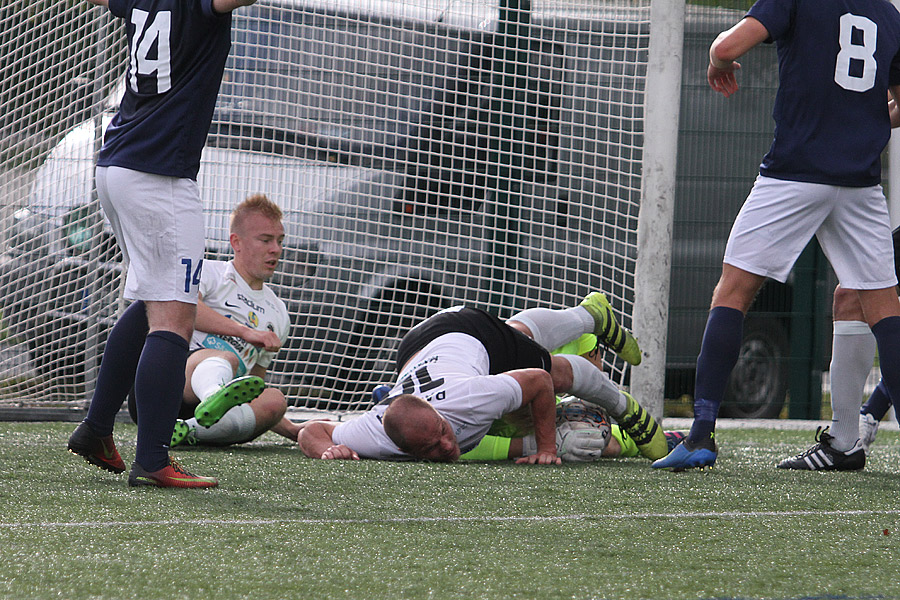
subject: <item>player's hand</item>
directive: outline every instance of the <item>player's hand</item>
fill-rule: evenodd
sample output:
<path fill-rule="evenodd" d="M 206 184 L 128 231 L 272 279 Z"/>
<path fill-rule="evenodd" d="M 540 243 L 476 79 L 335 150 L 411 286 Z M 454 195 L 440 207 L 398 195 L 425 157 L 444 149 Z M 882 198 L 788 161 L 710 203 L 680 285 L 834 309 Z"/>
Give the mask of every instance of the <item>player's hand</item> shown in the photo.
<path fill-rule="evenodd" d="M 324 460 L 360 460 L 358 454 L 350 448 L 345 445 L 333 445 L 324 451 L 320 458 Z"/>
<path fill-rule="evenodd" d="M 730 68 L 724 69 L 719 68 L 710 63 L 707 75 L 709 84 L 713 90 L 720 93 L 727 98 L 734 94 L 738 89 L 738 84 L 734 72 L 742 66 L 737 62 L 732 62 Z"/>
<path fill-rule="evenodd" d="M 569 432 L 565 439 L 565 447 L 562 459 L 566 462 L 590 462 L 595 461 L 601 458 L 603 450 L 607 447 L 609 440 L 608 433 L 604 436 L 604 432 L 598 429 L 584 429 Z"/>
<path fill-rule="evenodd" d="M 270 352 L 276 352 L 281 348 L 282 343 L 278 336 L 273 332 L 253 329 L 248 328 L 247 333 L 242 336 L 244 340 L 256 347 L 261 348 Z"/>
<path fill-rule="evenodd" d="M 554 465 L 561 465 L 562 462 L 560 458 L 556 456 L 555 452 L 538 452 L 538 453 L 516 459 L 516 464 L 531 464 Z"/>

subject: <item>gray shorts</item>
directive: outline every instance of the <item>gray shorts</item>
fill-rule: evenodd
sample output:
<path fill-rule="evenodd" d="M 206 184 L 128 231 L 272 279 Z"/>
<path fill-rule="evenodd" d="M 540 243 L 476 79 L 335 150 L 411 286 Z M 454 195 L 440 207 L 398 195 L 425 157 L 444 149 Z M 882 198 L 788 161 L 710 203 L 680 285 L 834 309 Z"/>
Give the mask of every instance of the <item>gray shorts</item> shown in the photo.
<path fill-rule="evenodd" d="M 96 178 L 99 199 L 128 265 L 124 294 L 127 299 L 150 301 L 178 301 L 196 305 L 205 244 L 204 219 L 196 180 L 161 176 L 118 167 L 97 167 Z"/>

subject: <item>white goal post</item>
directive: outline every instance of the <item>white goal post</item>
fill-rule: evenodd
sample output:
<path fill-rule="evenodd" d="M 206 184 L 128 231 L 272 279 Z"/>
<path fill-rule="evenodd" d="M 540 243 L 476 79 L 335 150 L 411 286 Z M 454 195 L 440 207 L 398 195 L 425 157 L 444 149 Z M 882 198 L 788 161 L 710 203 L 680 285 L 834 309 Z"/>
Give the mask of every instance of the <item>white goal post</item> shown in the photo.
<path fill-rule="evenodd" d="M 671 98 L 681 98 L 682 53 L 671 50 L 683 48 L 684 24 L 684 4 L 680 2 L 657 2 L 651 4 L 651 35 L 649 45 L 644 129 L 653 133 L 653 143 L 643 145 L 642 190 L 638 229 L 638 259 L 636 264 L 633 332 L 640 340 L 645 357 L 640 367 L 634 370 L 631 379 L 631 391 L 657 419 L 663 416 L 664 388 L 672 250 L 672 230 L 674 214 L 680 102 L 672 102 Z"/>
<path fill-rule="evenodd" d="M 674 139 L 677 123 L 683 12 L 666 0 L 263 0 L 234 12 L 233 45 L 198 180 L 206 213 L 207 257 L 228 258 L 227 220 L 230 209 L 249 194 L 265 193 L 284 209 L 287 238 L 281 267 L 271 283 L 291 311 L 291 338 L 269 373 L 294 406 L 337 413 L 367 408 L 372 388 L 390 379 L 398 337 L 419 320 L 443 307 L 466 302 L 505 317 L 528 306 L 569 307 L 596 289 L 608 294 L 618 319 L 645 339 L 647 369 L 630 373 L 611 351 L 604 353 L 615 381 L 643 383 L 652 412 L 661 415 L 666 328 L 652 317 L 666 312 L 668 290 L 661 284 L 667 247 L 663 201 L 672 201 L 675 163 Z M 92 173 L 102 134 L 115 109 L 125 65 L 123 31 L 104 9 L 71 0 L 35 0 L 3 3 L 0 14 L 0 407 L 86 407 L 109 328 L 123 307 L 121 258 L 97 203 Z"/>

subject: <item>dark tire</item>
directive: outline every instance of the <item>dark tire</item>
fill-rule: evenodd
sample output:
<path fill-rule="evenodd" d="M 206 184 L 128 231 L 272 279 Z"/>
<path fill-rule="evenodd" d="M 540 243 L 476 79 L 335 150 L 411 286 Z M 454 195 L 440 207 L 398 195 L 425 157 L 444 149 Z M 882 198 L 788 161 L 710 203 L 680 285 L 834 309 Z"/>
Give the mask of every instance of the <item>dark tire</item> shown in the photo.
<path fill-rule="evenodd" d="M 735 418 L 778 418 L 783 408 L 788 387 L 789 371 L 789 340 L 783 320 L 771 318 L 766 319 L 749 317 L 745 322 L 743 339 L 739 359 L 730 377 L 719 416 Z"/>

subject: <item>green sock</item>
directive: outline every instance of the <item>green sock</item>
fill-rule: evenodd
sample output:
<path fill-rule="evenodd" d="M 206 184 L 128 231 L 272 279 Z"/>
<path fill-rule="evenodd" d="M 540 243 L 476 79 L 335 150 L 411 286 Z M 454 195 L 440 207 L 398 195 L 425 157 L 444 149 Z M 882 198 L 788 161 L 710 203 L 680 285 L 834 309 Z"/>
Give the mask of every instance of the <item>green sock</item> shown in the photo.
<path fill-rule="evenodd" d="M 595 349 L 597 345 L 597 339 L 595 335 L 591 333 L 587 333 L 572 341 L 556 349 L 552 350 L 551 354 L 560 354 L 583 355 L 588 353 Z"/>
<path fill-rule="evenodd" d="M 617 425 L 613 424 L 611 427 L 611 436 L 618 441 L 621 447 L 620 457 L 633 457 L 639 455 L 639 451 L 636 443 Z"/>
<path fill-rule="evenodd" d="M 509 453 L 511 438 L 490 435 L 486 435 L 476 447 L 468 452 L 459 457 L 463 460 L 507 460 L 509 457 Z"/>

